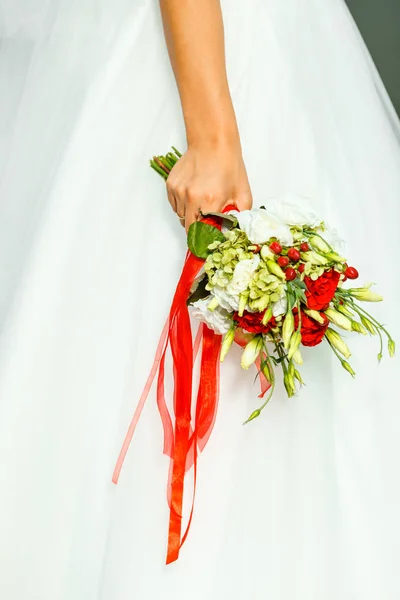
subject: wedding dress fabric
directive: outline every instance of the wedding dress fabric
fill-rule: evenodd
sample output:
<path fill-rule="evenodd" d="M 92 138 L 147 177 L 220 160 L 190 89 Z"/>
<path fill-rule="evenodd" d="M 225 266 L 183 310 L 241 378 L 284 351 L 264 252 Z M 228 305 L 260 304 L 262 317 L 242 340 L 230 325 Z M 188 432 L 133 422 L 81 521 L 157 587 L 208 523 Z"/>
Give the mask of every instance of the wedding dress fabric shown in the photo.
<path fill-rule="evenodd" d="M 287 399 L 281 384 L 260 418 L 243 428 L 242 422 L 259 405 L 253 372 L 239 370 L 240 349 L 234 348 L 222 366 L 219 414 L 209 443 L 199 460 L 195 511 L 190 533 L 177 562 L 166 567 L 168 458 L 162 455 L 162 429 L 152 390 L 116 487 L 110 479 L 130 419 L 146 380 L 184 258 L 186 236 L 167 203 L 164 182 L 148 167 L 148 159 L 175 146 L 185 150 L 185 138 L 179 101 L 164 41 L 157 0 L 0 0 L 0 100 L 0 596 L 9 600 L 219 600 L 227 598 L 257 600 L 399 600 L 400 496 L 398 472 L 400 412 L 396 358 L 377 364 L 378 339 L 348 334 L 357 378 L 352 380 L 325 345 L 304 351 L 303 377 L 307 384 L 296 398 Z M 228 75 L 256 207 L 291 193 L 309 198 L 316 211 L 347 240 L 345 254 L 360 271 L 360 283 L 376 281 L 386 301 L 371 308 L 400 339 L 397 311 L 398 283 L 400 168 L 399 122 L 366 48 L 343 0 L 223 0 Z M 187 484 L 185 520 L 189 514 L 191 475 Z"/>

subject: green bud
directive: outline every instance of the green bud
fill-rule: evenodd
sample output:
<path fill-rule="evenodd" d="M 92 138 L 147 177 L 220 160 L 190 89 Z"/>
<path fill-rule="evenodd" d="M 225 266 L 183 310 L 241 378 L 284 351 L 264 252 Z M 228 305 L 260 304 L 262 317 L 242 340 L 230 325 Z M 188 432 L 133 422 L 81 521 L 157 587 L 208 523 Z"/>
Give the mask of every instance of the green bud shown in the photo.
<path fill-rule="evenodd" d="M 388 342 L 388 349 L 390 357 L 394 357 L 395 353 L 395 342 L 393 339 L 389 339 Z"/>
<path fill-rule="evenodd" d="M 207 306 L 207 309 L 211 311 L 213 311 L 219 306 L 219 302 L 218 299 L 214 296 Z"/>
<path fill-rule="evenodd" d="M 352 326 L 352 330 L 358 333 L 365 335 L 367 334 L 367 331 L 363 325 L 356 321 L 351 321 Z"/>
<path fill-rule="evenodd" d="M 295 372 L 295 368 L 293 362 L 294 361 L 290 361 L 289 363 L 288 370 L 290 376 L 293 377 L 294 377 Z"/>
<path fill-rule="evenodd" d="M 294 330 L 294 316 L 292 311 L 290 309 L 286 315 L 283 323 L 282 330 L 282 338 L 284 346 L 287 350 L 289 347 L 290 339 Z"/>
<path fill-rule="evenodd" d="M 346 262 L 346 258 L 343 257 L 334 252 L 326 252 L 325 255 L 325 257 L 329 259 L 329 261 L 337 263 L 342 263 Z"/>
<path fill-rule="evenodd" d="M 304 237 L 304 234 L 302 229 L 300 230 L 293 230 L 292 228 L 292 236 L 294 241 L 303 241 Z"/>
<path fill-rule="evenodd" d="M 328 340 L 341 354 L 347 358 L 351 357 L 351 353 L 348 347 L 342 338 L 334 329 L 328 328 L 325 334 Z"/>
<path fill-rule="evenodd" d="M 273 260 L 267 260 L 266 263 L 268 268 L 271 273 L 275 275 L 281 279 L 285 280 L 286 278 L 285 274 L 279 265 Z"/>
<path fill-rule="evenodd" d="M 261 370 L 266 379 L 270 382 L 272 382 L 273 379 L 273 375 L 271 371 L 271 366 L 267 360 L 266 360 L 262 362 L 261 366 Z"/>
<path fill-rule="evenodd" d="M 293 355 L 293 361 L 298 365 L 302 365 L 303 363 L 303 359 L 300 350 L 297 350 Z"/>
<path fill-rule="evenodd" d="M 328 253 L 332 251 L 330 247 L 321 237 L 317 236 L 310 236 L 309 241 L 310 245 L 316 250 L 320 251 L 324 253 Z"/>
<path fill-rule="evenodd" d="M 341 363 L 343 368 L 350 373 L 352 377 L 355 377 L 356 374 L 349 363 L 348 362 L 343 360 Z"/>
<path fill-rule="evenodd" d="M 288 359 L 290 360 L 298 349 L 300 345 L 301 341 L 301 334 L 299 331 L 295 331 L 292 336 L 290 342 L 288 350 Z"/>
<path fill-rule="evenodd" d="M 261 410 L 260 409 L 256 409 L 249 417 L 244 423 L 245 424 L 251 421 L 260 416 L 261 412 Z"/>
<path fill-rule="evenodd" d="M 272 309 L 270 306 L 265 312 L 263 317 L 262 320 L 262 324 L 265 325 L 271 320 L 272 316 Z"/>
<path fill-rule="evenodd" d="M 371 321 L 366 317 L 364 316 L 360 316 L 362 324 L 371 335 L 376 335 L 377 332 L 375 327 Z"/>
<path fill-rule="evenodd" d="M 308 251 L 301 254 L 301 257 L 304 262 L 309 263 L 312 265 L 325 265 L 330 261 L 323 256 L 317 252 L 312 251 Z"/>
<path fill-rule="evenodd" d="M 296 368 L 294 372 L 294 377 L 298 380 L 301 385 L 304 385 L 304 381 L 303 381 L 300 373 Z"/>
<path fill-rule="evenodd" d="M 241 359 L 241 365 L 243 369 L 247 370 L 255 361 L 259 355 L 262 349 L 263 345 L 263 339 L 261 335 L 255 335 L 251 341 L 246 345 L 243 351 Z"/>
<path fill-rule="evenodd" d="M 260 253 L 262 259 L 266 262 L 268 261 L 266 260 L 272 259 L 274 255 L 272 251 L 269 248 L 266 244 L 262 246 Z"/>
<path fill-rule="evenodd" d="M 381 352 L 377 355 L 378 361 L 379 362 L 382 360 L 383 356 Z"/>
<path fill-rule="evenodd" d="M 347 316 L 351 318 L 353 317 L 353 313 L 347 308 L 345 304 L 338 304 L 338 306 L 336 307 L 338 311 Z"/>
<path fill-rule="evenodd" d="M 232 325 L 228 332 L 225 334 L 221 348 L 220 361 L 223 362 L 234 340 L 236 326 Z"/>
<path fill-rule="evenodd" d="M 320 324 L 324 325 L 326 321 L 324 320 L 319 311 L 310 309 L 303 309 L 306 315 L 318 322 Z"/>
<path fill-rule="evenodd" d="M 347 291 L 355 298 L 362 301 L 373 302 L 379 302 L 383 300 L 383 297 L 372 291 L 369 288 L 366 287 L 362 288 L 352 288 Z"/>
<path fill-rule="evenodd" d="M 348 331 L 352 331 L 352 323 L 350 319 L 346 316 L 332 308 L 328 308 L 325 312 L 326 315 L 330 321 L 339 327 Z"/>
<path fill-rule="evenodd" d="M 240 293 L 239 301 L 239 305 L 238 312 L 239 316 L 243 316 L 244 311 L 249 298 L 249 292 L 245 292 L 241 294 Z"/>
<path fill-rule="evenodd" d="M 291 376 L 287 371 L 284 376 L 284 384 L 287 394 L 289 398 L 294 396 L 296 391 L 294 378 L 295 377 Z"/>

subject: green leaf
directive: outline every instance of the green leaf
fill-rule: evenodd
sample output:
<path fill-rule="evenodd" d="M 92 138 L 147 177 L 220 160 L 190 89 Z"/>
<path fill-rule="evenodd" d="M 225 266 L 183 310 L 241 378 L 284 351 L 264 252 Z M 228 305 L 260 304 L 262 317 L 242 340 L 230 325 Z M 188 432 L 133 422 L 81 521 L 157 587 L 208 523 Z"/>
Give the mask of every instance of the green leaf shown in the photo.
<path fill-rule="evenodd" d="M 287 310 L 290 311 L 292 310 L 296 303 L 296 295 L 292 289 L 288 287 L 287 297 L 288 305 Z"/>
<path fill-rule="evenodd" d="M 298 297 L 301 302 L 306 305 L 307 305 L 307 298 L 303 291 L 301 291 L 298 293 Z"/>
<path fill-rule="evenodd" d="M 187 240 L 189 249 L 194 255 L 200 258 L 206 259 L 210 252 L 207 247 L 215 241 L 225 241 L 225 236 L 215 227 L 196 220 L 189 228 Z"/>
<path fill-rule="evenodd" d="M 192 292 L 188 298 L 186 302 L 187 305 L 191 304 L 210 295 L 210 291 L 205 289 L 208 281 L 208 277 L 205 273 L 204 276 L 198 283 L 196 287 Z"/>
<path fill-rule="evenodd" d="M 274 358 L 274 361 L 276 365 L 278 365 L 284 361 L 287 355 L 285 353 L 285 355 L 278 358 Z"/>

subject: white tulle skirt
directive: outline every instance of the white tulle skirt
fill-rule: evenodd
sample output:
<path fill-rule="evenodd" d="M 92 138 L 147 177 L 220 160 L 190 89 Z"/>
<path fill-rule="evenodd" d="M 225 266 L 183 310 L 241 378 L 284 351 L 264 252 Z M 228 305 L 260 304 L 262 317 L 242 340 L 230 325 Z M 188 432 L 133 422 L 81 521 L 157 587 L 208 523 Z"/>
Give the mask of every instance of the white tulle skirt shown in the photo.
<path fill-rule="evenodd" d="M 400 532 L 399 437 L 400 410 L 396 359 L 377 365 L 377 340 L 349 334 L 357 378 L 352 380 L 324 345 L 306 352 L 303 376 L 307 385 L 296 398 L 288 400 L 280 386 L 261 418 L 245 427 L 240 424 L 258 404 L 254 373 L 238 369 L 239 349 L 234 349 L 222 367 L 219 413 L 211 439 L 200 458 L 195 513 L 190 534 L 177 562 L 165 567 L 168 515 L 166 492 L 169 461 L 162 453 L 162 430 L 152 391 L 117 486 L 111 483 L 112 472 L 127 426 L 144 385 L 183 261 L 185 246 L 183 231 L 167 203 L 164 184 L 148 166 L 148 159 L 175 146 L 186 149 L 178 95 L 166 52 L 157 0 L 42 0 L 5 0 L 1 1 L 0 121 L 0 596 L 8 600 L 219 600 L 227 598 L 257 600 L 399 600 L 400 588 L 398 565 Z M 386 300 L 372 309 L 398 339 L 400 162 L 399 123 L 375 68 L 343 0 L 224 0 L 223 6 L 229 79 L 256 206 L 290 192 L 308 197 L 320 214 L 347 239 L 346 257 L 361 272 L 360 282 L 376 281 Z"/>

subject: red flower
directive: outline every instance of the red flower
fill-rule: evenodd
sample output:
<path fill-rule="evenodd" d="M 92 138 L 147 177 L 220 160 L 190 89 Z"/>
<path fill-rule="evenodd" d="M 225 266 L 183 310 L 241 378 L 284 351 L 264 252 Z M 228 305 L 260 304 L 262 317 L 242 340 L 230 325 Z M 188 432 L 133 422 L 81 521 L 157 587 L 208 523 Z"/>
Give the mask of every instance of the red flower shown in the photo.
<path fill-rule="evenodd" d="M 305 277 L 304 282 L 307 288 L 305 294 L 307 298 L 307 302 L 308 308 L 315 310 L 326 310 L 333 298 L 339 282 L 340 273 L 332 269 L 332 270 L 324 272 L 315 282 L 309 277 Z"/>
<path fill-rule="evenodd" d="M 308 316 L 301 310 L 301 330 L 302 344 L 305 346 L 315 346 L 321 342 L 329 325 L 329 321 L 327 317 L 324 313 L 320 313 L 320 314 L 324 321 L 324 324 L 321 324 L 316 321 Z M 294 312 L 295 329 L 297 329 L 299 320 L 296 308 L 293 312 Z"/>
<path fill-rule="evenodd" d="M 274 317 L 271 318 L 265 326 L 262 321 L 265 311 L 261 312 L 252 313 L 245 311 L 243 316 L 239 316 L 237 312 L 234 314 L 233 318 L 243 330 L 253 333 L 268 333 L 272 327 L 276 327 L 276 322 Z"/>

